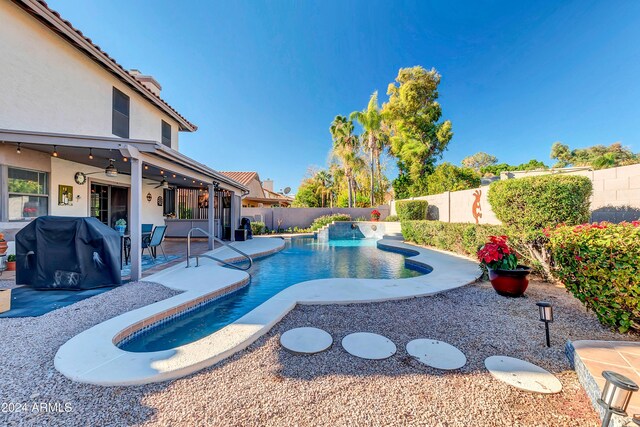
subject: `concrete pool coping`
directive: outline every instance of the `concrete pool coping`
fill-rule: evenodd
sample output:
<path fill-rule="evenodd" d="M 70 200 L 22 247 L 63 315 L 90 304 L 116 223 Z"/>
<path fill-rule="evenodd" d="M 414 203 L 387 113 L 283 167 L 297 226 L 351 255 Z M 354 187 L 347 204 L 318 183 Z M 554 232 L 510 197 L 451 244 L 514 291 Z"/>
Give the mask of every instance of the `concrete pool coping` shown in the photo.
<path fill-rule="evenodd" d="M 248 279 L 248 273 L 223 267 L 208 259 L 201 259 L 201 267 L 185 269 L 185 262 L 144 279 L 184 292 L 175 296 L 120 315 L 99 324 L 75 336 L 60 347 L 54 359 L 55 368 L 72 381 L 108 386 L 136 385 L 175 379 L 208 367 L 245 348 L 267 332 L 298 304 L 343 304 L 390 301 L 434 294 L 474 282 L 481 275 L 477 263 L 457 255 L 410 245 L 400 241 L 383 239 L 378 242 L 378 248 L 410 253 L 410 262 L 433 268 L 429 274 L 403 279 L 319 279 L 299 283 L 283 290 L 239 319 L 208 336 L 188 344 L 168 350 L 138 353 L 124 351 L 115 345 L 133 332 L 147 328 L 161 320 L 179 314 L 182 309 L 204 303 L 244 284 Z M 234 244 L 240 249 L 255 257 L 264 256 L 279 251 L 284 247 L 285 241 L 279 238 L 262 238 Z M 233 259 L 236 254 L 225 247 L 210 252 L 223 259 Z"/>

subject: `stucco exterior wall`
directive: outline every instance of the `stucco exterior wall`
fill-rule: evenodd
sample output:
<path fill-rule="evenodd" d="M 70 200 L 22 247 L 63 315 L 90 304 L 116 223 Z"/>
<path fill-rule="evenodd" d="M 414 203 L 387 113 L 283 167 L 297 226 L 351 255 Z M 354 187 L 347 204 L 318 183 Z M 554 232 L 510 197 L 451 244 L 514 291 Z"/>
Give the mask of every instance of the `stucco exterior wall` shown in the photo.
<path fill-rule="evenodd" d="M 124 84 L 81 52 L 11 2 L 3 1 L 0 5 L 0 53 L 2 68 L 0 75 L 0 85 L 2 92 L 0 99 L 0 128 L 10 129 L 112 137 L 112 88 L 115 87 L 130 97 L 130 138 L 161 141 L 161 119 L 172 125 L 172 148 L 178 150 L 178 123 Z"/>
<path fill-rule="evenodd" d="M 47 154 L 22 148 L 22 154 L 18 155 L 13 146 L 4 146 L 0 143 L 0 165 L 29 169 L 49 173 L 49 202 L 48 207 L 50 215 L 89 217 L 89 197 L 91 182 L 130 187 L 130 176 L 122 175 L 112 179 L 103 174 L 105 170 L 53 157 Z M 154 189 L 159 183 L 149 180 L 143 180 L 143 200 L 137 202 L 142 205 L 142 222 L 157 225 L 164 224 L 163 208 L 157 205 L 157 198 L 163 195 L 162 189 Z M 58 206 L 58 185 L 73 186 L 73 205 Z M 13 239 L 13 234 L 26 225 L 28 221 L 12 221 L 10 222 L 0 222 L 0 230 L 7 232 L 9 239 Z M 74 176 L 76 172 L 91 173 L 95 174 L 87 176 L 87 182 L 81 186 L 75 183 Z M 147 192 L 152 195 L 151 203 L 146 200 Z M 0 186 L 5 186 L 4 182 L 0 178 Z M 75 198 L 80 194 L 80 199 Z M 134 201 L 130 200 L 130 206 Z"/>
<path fill-rule="evenodd" d="M 113 178 L 107 177 L 101 169 L 57 158 L 51 158 L 50 193 L 50 202 L 49 211 L 51 215 L 89 217 L 89 203 L 91 183 L 97 183 L 130 187 L 130 176 L 123 175 Z M 164 225 L 163 206 L 157 206 L 157 198 L 163 195 L 162 189 L 154 189 L 159 183 L 149 180 L 143 180 L 143 200 L 138 201 L 130 200 L 130 204 L 139 203 L 142 207 L 142 222 L 157 225 Z M 58 206 L 58 189 L 59 185 L 73 186 L 73 206 Z M 76 172 L 91 173 L 96 173 L 87 177 L 87 182 L 81 186 L 75 183 L 74 176 Z M 150 202 L 145 199 L 148 192 L 153 196 Z M 80 200 L 75 199 L 80 194 Z"/>

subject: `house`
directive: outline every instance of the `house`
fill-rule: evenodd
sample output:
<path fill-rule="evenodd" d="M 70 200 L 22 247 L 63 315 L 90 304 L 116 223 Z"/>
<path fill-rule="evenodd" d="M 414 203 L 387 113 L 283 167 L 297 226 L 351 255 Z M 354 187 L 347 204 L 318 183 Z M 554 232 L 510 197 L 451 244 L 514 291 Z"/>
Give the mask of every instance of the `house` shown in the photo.
<path fill-rule="evenodd" d="M 92 216 L 112 227 L 119 218 L 127 221 L 133 247 L 140 247 L 141 223 L 166 224 L 178 235 L 184 235 L 193 225 L 210 230 L 217 236 L 231 239 L 239 221 L 242 195 L 249 190 L 245 186 L 179 152 L 179 136 L 181 132 L 195 132 L 198 128 L 161 97 L 161 86 L 153 77 L 136 70 L 127 70 L 41 0 L 5 0 L 0 3 L 0 56 L 2 63 L 0 78 L 0 229 L 15 232 L 35 217 L 43 215 Z M 132 280 L 140 278 L 141 257 L 138 251 L 132 251 Z"/>
<path fill-rule="evenodd" d="M 248 193 L 242 198 L 242 207 L 290 207 L 294 199 L 286 194 L 275 192 L 273 188 L 273 181 L 269 179 L 261 181 L 257 172 L 221 171 L 222 174 L 244 185 L 248 188 Z"/>

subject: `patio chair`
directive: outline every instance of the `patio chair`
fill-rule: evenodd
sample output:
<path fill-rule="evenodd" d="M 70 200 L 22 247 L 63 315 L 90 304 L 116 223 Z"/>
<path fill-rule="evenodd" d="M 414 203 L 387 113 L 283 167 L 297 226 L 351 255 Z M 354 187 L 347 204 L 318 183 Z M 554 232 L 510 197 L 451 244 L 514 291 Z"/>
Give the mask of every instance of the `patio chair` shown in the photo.
<path fill-rule="evenodd" d="M 159 246 L 161 250 L 165 259 L 168 260 L 162 246 L 162 241 L 163 241 L 167 226 L 163 225 L 161 226 L 156 226 L 153 230 L 152 234 L 144 238 L 142 242 L 142 256 L 146 247 L 147 248 L 155 263 L 156 255 L 156 251 Z"/>

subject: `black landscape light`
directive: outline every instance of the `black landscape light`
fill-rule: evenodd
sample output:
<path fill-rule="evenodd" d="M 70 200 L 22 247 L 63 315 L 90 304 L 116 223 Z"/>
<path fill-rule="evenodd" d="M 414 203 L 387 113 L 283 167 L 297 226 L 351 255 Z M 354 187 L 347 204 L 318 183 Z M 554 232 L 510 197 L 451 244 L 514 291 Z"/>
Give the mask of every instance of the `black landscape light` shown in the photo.
<path fill-rule="evenodd" d="M 553 321 L 553 309 L 550 303 L 545 301 L 536 303 L 539 309 L 540 322 L 541 321 L 545 322 L 546 339 L 546 343 L 547 347 L 551 347 L 550 340 L 549 323 Z"/>
<path fill-rule="evenodd" d="M 608 427 L 613 414 L 623 416 L 627 416 L 626 410 L 633 393 L 639 390 L 638 385 L 630 379 L 618 373 L 611 371 L 603 371 L 601 375 L 605 378 L 606 382 L 603 388 L 601 396 L 598 402 L 605 410 L 605 415 L 603 418 L 602 427 Z"/>

